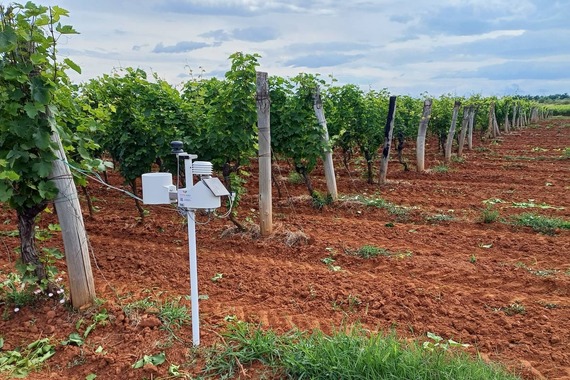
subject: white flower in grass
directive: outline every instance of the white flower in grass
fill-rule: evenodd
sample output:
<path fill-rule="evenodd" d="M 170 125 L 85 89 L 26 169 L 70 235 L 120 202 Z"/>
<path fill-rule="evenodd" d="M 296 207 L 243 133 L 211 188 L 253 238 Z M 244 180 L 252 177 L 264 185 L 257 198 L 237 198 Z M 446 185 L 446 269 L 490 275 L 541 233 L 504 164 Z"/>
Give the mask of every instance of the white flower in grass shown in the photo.
<path fill-rule="evenodd" d="M 56 293 L 59 295 L 60 294 L 64 293 L 64 289 L 59 289 Z"/>
<path fill-rule="evenodd" d="M 41 293 L 43 291 L 40 289 L 36 289 L 35 291 L 34 289 L 34 294 L 36 294 L 36 295 Z"/>
<path fill-rule="evenodd" d="M 49 294 L 48 292 L 48 297 L 52 297 L 53 295 L 54 294 L 50 292 Z"/>
<path fill-rule="evenodd" d="M 63 298 L 58 302 L 62 304 L 65 303 L 65 298 Z"/>
<path fill-rule="evenodd" d="M 15 309 L 14 307 L 14 312 L 16 313 L 20 311 L 20 308 L 16 307 Z"/>
<path fill-rule="evenodd" d="M 58 282 L 60 282 L 64 279 L 62 277 L 58 277 L 55 281 Z"/>

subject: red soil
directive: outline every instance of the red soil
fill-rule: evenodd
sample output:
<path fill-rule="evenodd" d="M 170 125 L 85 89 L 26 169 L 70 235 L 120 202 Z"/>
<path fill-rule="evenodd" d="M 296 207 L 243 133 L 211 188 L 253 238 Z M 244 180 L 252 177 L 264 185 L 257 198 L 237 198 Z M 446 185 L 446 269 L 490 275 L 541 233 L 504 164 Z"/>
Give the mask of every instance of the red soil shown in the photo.
<path fill-rule="evenodd" d="M 320 328 L 328 332 L 344 323 L 358 322 L 368 329 L 396 330 L 401 337 L 425 339 L 427 331 L 471 345 L 471 351 L 503 364 L 526 378 L 570 379 L 570 230 L 559 230 L 553 235 L 540 234 L 527 227 L 518 227 L 499 221 L 487 224 L 480 222 L 486 199 L 498 198 L 505 201 L 494 206 L 506 222 L 513 215 L 528 212 L 569 220 L 570 216 L 570 160 L 563 157 L 565 148 L 570 146 L 568 119 L 543 121 L 541 128 L 529 128 L 501 136 L 496 143 L 476 141 L 476 149 L 465 153 L 463 162 L 452 162 L 448 173 L 404 171 L 395 160 L 390 163 L 387 186 L 367 185 L 362 167 L 354 160 L 349 170 L 337 166 L 338 192 L 344 197 L 358 195 L 382 198 L 407 210 L 379 208 L 344 199 L 319 211 L 311 207 L 304 186 L 285 181 L 290 168 L 283 164 L 275 170 L 282 196 L 280 200 L 274 187 L 274 235 L 264 239 L 252 234 L 231 234 L 228 219 L 217 219 L 197 227 L 199 294 L 209 296 L 200 302 L 201 346 L 208 347 L 218 340 L 228 315 L 283 331 L 295 326 L 301 329 Z M 57 352 L 32 379 L 83 379 L 92 372 L 100 379 L 166 376 L 168 365 L 133 370 L 132 364 L 143 356 L 165 351 L 168 363 L 181 365 L 180 370 L 197 374 L 204 357 L 200 351 L 191 350 L 191 326 L 184 326 L 171 342 L 151 309 L 128 318 L 122 307 L 142 298 L 169 299 L 189 295 L 187 229 L 179 214 L 166 206 L 146 206 L 150 213 L 143 224 L 138 223 L 134 202 L 125 195 L 92 182 L 88 185 L 98 210 L 93 219 L 86 216 L 86 203 L 82 200 L 87 228 L 96 261 L 92 261 L 97 293 L 110 315 L 110 324 L 95 327 L 82 347 L 57 345 Z M 5 351 L 45 336 L 58 343 L 67 338 L 81 318 L 89 322 L 95 308 L 75 312 L 49 299 L 15 313 L 9 308 L 0 322 Z M 258 223 L 256 175 L 252 166 L 247 192 L 239 208 L 239 218 Z M 13 269 L 18 239 L 1 235 L 0 280 Z M 346 253 L 370 244 L 389 250 L 393 255 L 364 259 Z M 15 214 L 4 206 L 0 212 L 2 232 L 16 229 Z M 428 146 L 426 167 L 433 168 L 441 158 L 434 143 Z M 285 239 L 300 231 L 308 237 L 306 244 L 287 245 Z M 557 208 L 516 208 L 512 202 L 543 203 Z M 313 174 L 315 188 L 327 191 L 321 169 Z M 38 224 L 43 228 L 56 221 L 53 215 L 44 214 Z M 506 314 L 510 305 L 523 305 L 525 314 Z M 332 256 L 340 271 L 332 271 L 321 259 Z M 414 149 L 404 149 L 408 162 L 414 162 Z M 111 174 L 110 183 L 122 187 L 122 179 Z M 62 247 L 57 237 L 41 244 Z M 211 281 L 217 273 L 223 274 L 219 281 Z M 198 222 L 207 221 L 206 216 L 198 216 Z M 94 352 L 101 345 L 103 353 Z"/>

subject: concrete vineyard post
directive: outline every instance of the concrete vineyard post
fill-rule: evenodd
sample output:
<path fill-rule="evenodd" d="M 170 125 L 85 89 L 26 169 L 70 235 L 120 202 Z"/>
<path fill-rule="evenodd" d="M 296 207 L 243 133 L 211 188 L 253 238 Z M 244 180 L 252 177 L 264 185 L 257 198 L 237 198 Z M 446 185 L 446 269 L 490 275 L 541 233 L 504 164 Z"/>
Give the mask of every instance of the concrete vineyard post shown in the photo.
<path fill-rule="evenodd" d="M 394 124 L 394 120 L 396 109 L 396 96 L 390 96 L 389 101 L 389 107 L 386 125 L 385 126 L 384 141 L 384 145 L 382 153 L 382 158 L 380 167 L 379 180 L 379 184 L 386 184 L 386 179 L 391 143 L 393 135 Z"/>
<path fill-rule="evenodd" d="M 487 137 L 491 137 L 495 138 L 497 137 L 494 123 L 495 106 L 495 104 L 493 101 L 490 105 L 489 109 L 488 118 L 488 128 L 486 134 Z"/>
<path fill-rule="evenodd" d="M 265 72 L 257 72 L 256 82 L 257 86 L 256 95 L 257 114 L 258 122 L 259 162 L 259 199 L 260 221 L 260 232 L 262 236 L 269 236 L 272 232 L 272 200 L 271 177 L 271 146 L 270 123 L 270 103 L 268 85 L 268 74 Z"/>
<path fill-rule="evenodd" d="M 499 129 L 499 123 L 497 123 L 497 114 L 495 111 L 495 107 L 493 107 L 493 136 L 496 137 L 500 135 L 501 133 L 501 131 Z"/>
<path fill-rule="evenodd" d="M 446 142 L 445 149 L 444 159 L 446 163 L 449 163 L 451 156 L 453 141 L 454 136 L 456 127 L 459 109 L 461 105 L 460 101 L 455 101 L 452 117 L 452 122 L 448 134 Z"/>
<path fill-rule="evenodd" d="M 332 148 L 330 145 L 328 130 L 325 116 L 319 87 L 317 87 L 314 96 L 314 110 L 318 121 L 322 128 L 322 138 L 325 144 L 325 149 L 323 157 L 325 177 L 327 185 L 327 189 L 328 193 L 334 202 L 338 199 L 338 194 L 333 161 L 332 154 Z"/>
<path fill-rule="evenodd" d="M 531 115 L 530 120 L 531 123 L 537 123 L 539 122 L 539 118 L 538 109 L 539 108 L 533 107 L 531 111 Z"/>
<path fill-rule="evenodd" d="M 458 146 L 458 150 L 457 154 L 460 158 L 462 155 L 465 142 L 465 138 L 467 133 L 469 121 L 469 116 L 472 106 L 468 107 L 463 109 L 463 115 L 462 124 L 459 136 Z"/>
<path fill-rule="evenodd" d="M 513 129 L 517 129 L 516 116 L 517 118 L 517 107 L 516 102 L 513 106 L 513 112 L 511 126 Z"/>
<path fill-rule="evenodd" d="M 425 170 L 425 140 L 430 117 L 431 113 L 432 103 L 432 99 L 426 99 L 424 102 L 422 117 L 418 129 L 417 144 L 416 149 L 417 171 L 421 172 Z"/>
<path fill-rule="evenodd" d="M 468 150 L 472 150 L 473 148 L 473 136 L 474 122 L 476 110 L 472 107 L 469 114 L 469 120 L 468 129 L 467 140 Z"/>
<path fill-rule="evenodd" d="M 504 131 L 505 133 L 509 133 L 509 110 L 510 108 L 507 104 L 505 107 L 505 114 L 504 127 Z"/>
<path fill-rule="evenodd" d="M 76 187 L 66 159 L 65 153 L 58 133 L 53 133 L 51 138 L 58 146 L 56 153 L 57 159 L 53 162 L 51 176 L 53 183 L 59 191 L 54 203 L 61 228 L 70 286 L 71 301 L 74 308 L 78 308 L 91 304 L 96 295 L 89 254 L 89 246 Z"/>

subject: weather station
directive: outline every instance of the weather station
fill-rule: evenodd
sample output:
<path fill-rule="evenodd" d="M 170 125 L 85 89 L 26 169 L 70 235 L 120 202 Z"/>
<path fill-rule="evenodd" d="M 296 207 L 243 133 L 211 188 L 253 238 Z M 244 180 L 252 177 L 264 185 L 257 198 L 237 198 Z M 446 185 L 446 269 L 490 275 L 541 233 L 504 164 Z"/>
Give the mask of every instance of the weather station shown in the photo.
<path fill-rule="evenodd" d="M 183 161 L 184 166 L 185 188 L 173 184 L 172 174 L 164 172 L 147 173 L 142 175 L 143 204 L 158 205 L 177 203 L 177 207 L 181 214 L 187 218 L 188 234 L 190 283 L 191 303 L 192 335 L 193 345 L 198 346 L 200 342 L 198 277 L 195 220 L 197 210 L 203 210 L 210 215 L 221 206 L 221 197 L 231 195 L 218 178 L 212 177 L 212 163 L 205 161 L 192 161 L 199 157 L 193 154 L 189 154 L 183 151 L 183 144 L 180 140 L 171 142 L 172 153 L 176 155 L 177 163 L 177 178 L 180 178 L 180 162 Z M 194 174 L 199 177 L 199 181 L 194 185 L 193 181 Z M 232 200 L 230 196 L 230 212 Z"/>

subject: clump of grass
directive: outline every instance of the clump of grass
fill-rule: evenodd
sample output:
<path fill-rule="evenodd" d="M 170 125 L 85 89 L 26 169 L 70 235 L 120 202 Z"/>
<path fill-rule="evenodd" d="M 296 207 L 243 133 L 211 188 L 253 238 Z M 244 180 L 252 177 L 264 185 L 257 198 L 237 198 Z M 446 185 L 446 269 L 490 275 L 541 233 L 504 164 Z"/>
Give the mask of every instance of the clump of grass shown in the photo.
<path fill-rule="evenodd" d="M 313 191 L 311 198 L 313 207 L 320 210 L 321 209 L 327 205 L 332 204 L 333 200 L 331 195 L 329 194 L 324 195 L 317 191 Z"/>
<path fill-rule="evenodd" d="M 370 197 L 359 195 L 343 199 L 345 200 L 357 202 L 366 206 L 379 208 L 387 210 L 391 214 L 395 216 L 397 221 L 404 221 L 409 217 L 410 208 L 405 206 L 397 205 L 384 199 L 381 197 Z"/>
<path fill-rule="evenodd" d="M 372 245 L 364 245 L 358 249 L 352 250 L 348 249 L 344 251 L 348 254 L 356 256 L 366 259 L 374 258 L 378 256 L 395 257 L 400 258 L 409 257 L 413 256 L 411 251 L 400 252 L 402 251 L 392 251 L 385 248 L 379 247 Z"/>
<path fill-rule="evenodd" d="M 304 179 L 303 178 L 300 174 L 295 171 L 291 171 L 288 176 L 287 179 L 287 181 L 291 184 L 300 184 L 304 183 Z"/>
<path fill-rule="evenodd" d="M 282 335 L 278 335 L 272 330 L 265 331 L 259 326 L 239 322 L 230 326 L 223 336 L 223 342 L 212 349 L 205 372 L 209 375 L 221 378 L 233 378 L 243 372 L 245 366 L 254 366 L 256 373 L 260 378 L 329 379 L 483 379 L 519 379 L 498 365 L 487 363 L 480 359 L 472 359 L 456 345 L 444 344 L 433 344 L 423 345 L 398 339 L 394 334 L 371 333 L 361 328 L 342 329 L 329 336 L 318 330 L 309 333 L 293 330 Z"/>
<path fill-rule="evenodd" d="M 489 224 L 494 222 L 498 219 L 499 215 L 499 211 L 495 209 L 491 206 L 487 206 L 489 207 L 484 208 L 481 213 L 481 219 L 483 223 Z"/>
<path fill-rule="evenodd" d="M 516 301 L 508 306 L 507 306 L 497 309 L 497 311 L 501 311 L 505 313 L 506 315 L 510 316 L 518 314 L 525 314 L 526 310 L 525 306 L 521 303 L 517 301 Z"/>
<path fill-rule="evenodd" d="M 171 332 L 189 323 L 191 319 L 189 311 L 187 307 L 180 304 L 180 298 L 162 301 L 154 301 L 147 297 L 147 298 L 130 303 L 124 306 L 123 310 L 126 316 L 132 320 L 136 325 L 141 320 L 141 314 L 149 313 L 156 314 L 159 319 L 162 323 L 163 328 Z"/>
<path fill-rule="evenodd" d="M 434 166 L 432 169 L 433 172 L 438 173 L 445 173 L 449 172 L 449 168 L 447 165 L 443 164 L 441 164 Z"/>
<path fill-rule="evenodd" d="M 429 222 L 436 223 L 443 222 L 447 222 L 455 220 L 453 219 L 455 218 L 451 215 L 440 213 L 441 214 L 436 214 L 427 216 L 426 219 Z"/>
<path fill-rule="evenodd" d="M 375 257 L 381 255 L 387 256 L 389 255 L 389 251 L 387 249 L 378 247 L 373 245 L 363 245 L 363 246 L 352 252 L 351 253 L 357 256 L 367 259 Z"/>
<path fill-rule="evenodd" d="M 570 229 L 570 221 L 566 221 L 562 219 L 558 218 L 551 218 L 532 213 L 524 213 L 513 217 L 513 223 L 514 225 L 530 227 L 535 231 L 541 233 L 549 235 L 554 235 L 558 229 Z"/>

